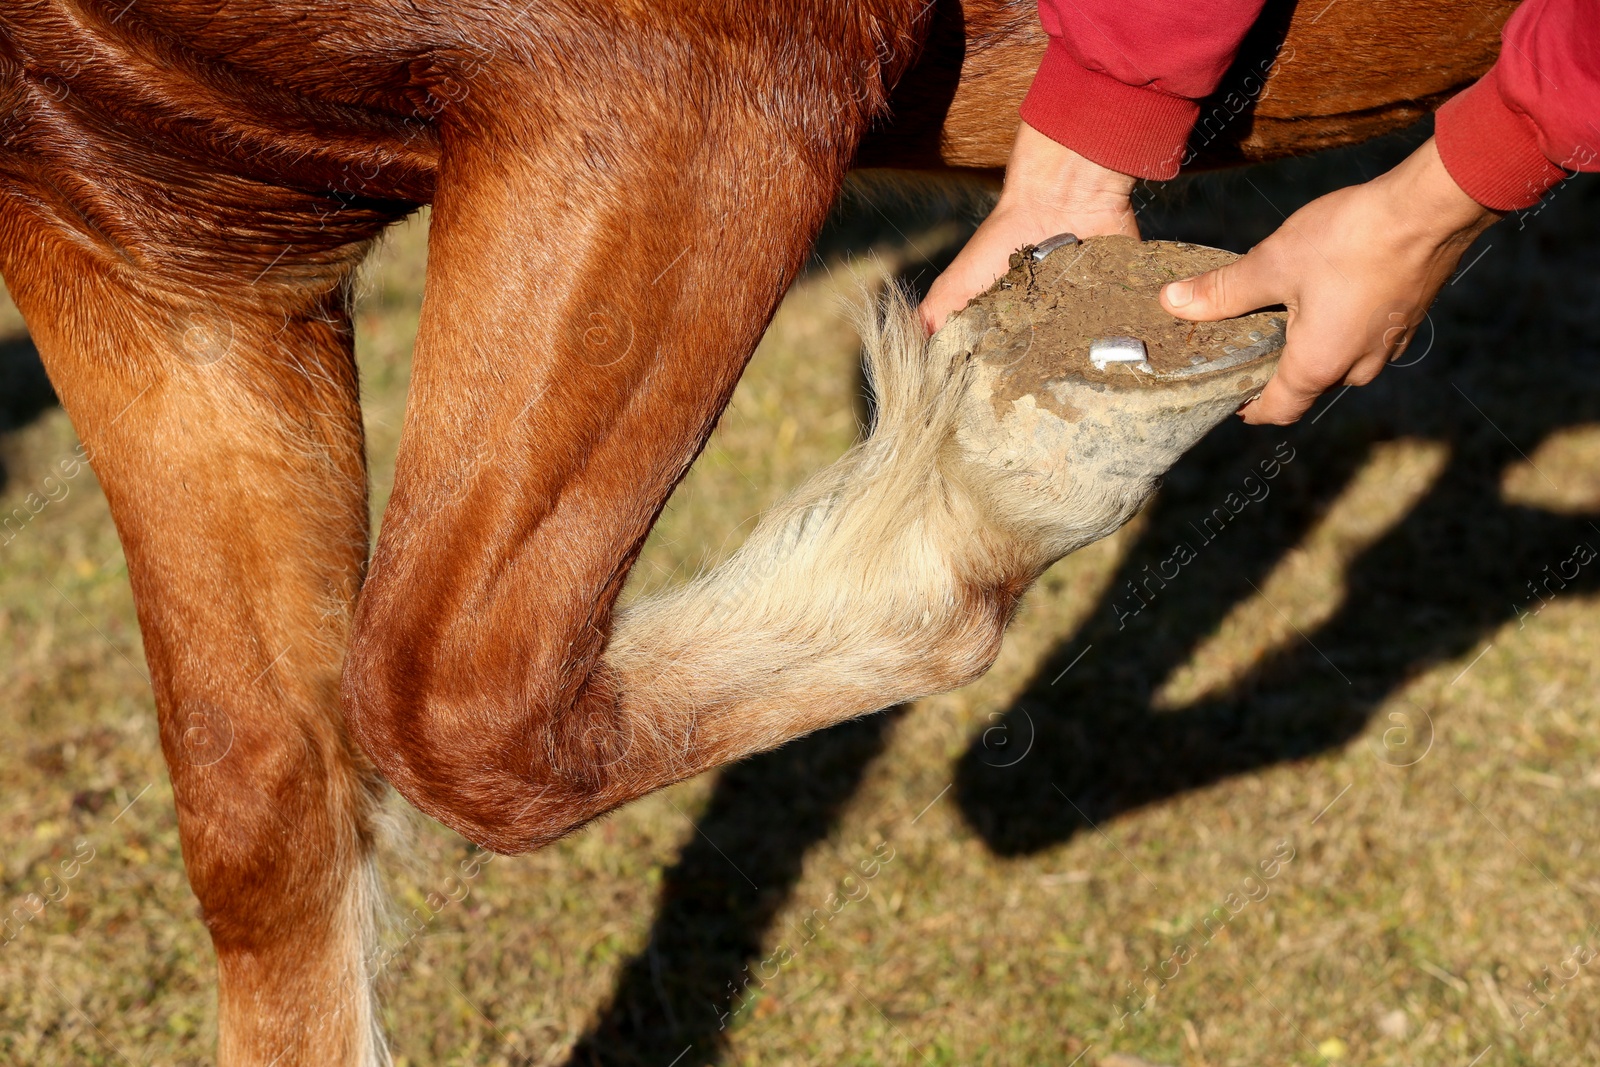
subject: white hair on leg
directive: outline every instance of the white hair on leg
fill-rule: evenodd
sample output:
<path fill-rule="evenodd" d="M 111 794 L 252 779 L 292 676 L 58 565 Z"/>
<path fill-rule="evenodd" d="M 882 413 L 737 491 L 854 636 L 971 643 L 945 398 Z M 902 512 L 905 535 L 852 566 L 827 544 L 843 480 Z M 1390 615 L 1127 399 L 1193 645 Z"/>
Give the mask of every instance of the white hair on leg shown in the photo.
<path fill-rule="evenodd" d="M 729 560 L 686 586 L 619 611 L 605 662 L 620 700 L 623 754 L 646 731 L 656 765 L 629 784 L 631 794 L 887 705 L 966 684 L 992 665 L 1016 602 L 1038 574 L 1054 560 L 1117 529 L 1147 500 L 1170 465 L 1268 378 L 1277 358 L 1266 350 L 1179 372 L 1115 377 L 1088 371 L 1072 353 L 1035 361 L 1019 391 L 1009 353 L 1016 339 L 1006 317 L 1019 303 L 1047 296 L 1019 266 L 1005 291 L 998 287 L 953 318 L 929 341 L 906 294 L 891 287 L 861 327 L 877 414 L 868 437 L 773 508 Z"/>
<path fill-rule="evenodd" d="M 868 379 L 876 398 L 876 416 L 868 438 L 808 481 L 764 516 L 746 542 L 724 565 L 679 589 L 621 612 L 607 662 L 629 680 L 623 692 L 644 688 L 657 706 L 704 709 L 693 726 L 702 742 L 717 739 L 745 753 L 773 746 L 805 729 L 814 729 L 924 693 L 959 685 L 988 668 L 1012 603 L 999 604 L 984 586 L 1031 579 L 1009 537 L 993 527 L 951 468 L 969 368 L 954 350 L 928 346 L 913 307 L 901 291 L 893 287 L 862 324 Z"/>

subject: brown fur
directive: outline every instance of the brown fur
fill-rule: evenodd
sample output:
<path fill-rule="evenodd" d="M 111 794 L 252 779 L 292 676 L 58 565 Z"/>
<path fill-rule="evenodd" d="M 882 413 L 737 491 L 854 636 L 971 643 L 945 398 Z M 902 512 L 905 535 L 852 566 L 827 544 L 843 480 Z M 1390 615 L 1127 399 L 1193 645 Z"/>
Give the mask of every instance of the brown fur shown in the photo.
<path fill-rule="evenodd" d="M 639 794 L 830 721 L 828 715 L 761 716 L 680 685 L 634 689 L 608 655 L 614 602 L 650 525 L 705 440 L 851 164 L 980 169 L 1001 167 L 1042 41 L 1030 0 L 692 3 L 361 2 L 224 5 L 218 0 L 44 0 L 0 9 L 0 268 L 28 320 L 53 381 L 92 455 L 126 548 L 179 814 L 186 865 L 220 958 L 221 1060 L 228 1065 L 377 1063 L 366 967 L 376 775 L 352 738 L 406 797 L 471 837 L 507 851 L 534 847 Z M 1361 138 L 1401 125 L 1486 69 L 1510 3 L 1343 0 L 1320 12 L 1276 0 L 1234 72 L 1239 82 L 1288 35 L 1255 108 L 1202 147 L 1211 161 L 1266 158 Z M 382 227 L 428 201 L 434 206 L 427 291 L 394 493 L 358 609 L 367 542 L 362 444 L 346 301 L 351 272 Z M 914 688 L 952 684 L 984 666 L 1029 571 L 1021 564 L 963 585 L 940 661 L 916 666 Z M 196 758 L 187 729 L 224 721 L 232 743 L 223 759 Z M 832 716 L 856 713 L 887 690 L 840 703 Z"/>

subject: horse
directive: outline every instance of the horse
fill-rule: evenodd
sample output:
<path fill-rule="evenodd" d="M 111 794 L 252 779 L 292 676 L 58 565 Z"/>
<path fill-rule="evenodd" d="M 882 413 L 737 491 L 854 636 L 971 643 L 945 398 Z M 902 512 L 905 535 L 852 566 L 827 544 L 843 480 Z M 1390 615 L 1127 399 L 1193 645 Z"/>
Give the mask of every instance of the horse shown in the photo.
<path fill-rule="evenodd" d="M 1114 527 L 1153 485 L 1155 460 L 1124 485 L 1103 469 L 1078 478 L 1071 523 L 959 465 L 948 393 L 957 341 L 928 349 L 903 306 L 868 338 L 884 409 L 871 439 L 763 523 L 753 546 L 690 587 L 618 612 L 614 605 L 649 530 L 710 431 L 852 168 L 991 173 L 1002 165 L 1045 40 L 1027 0 L 792 0 L 581 4 L 566 0 L 293 0 L 252 8 L 201 0 L 30 0 L 0 9 L 0 267 L 105 492 L 126 554 L 176 806 L 185 867 L 217 956 L 220 1064 L 374 1064 L 386 1060 L 368 974 L 378 905 L 372 850 L 387 786 L 475 842 L 504 853 L 533 849 L 646 792 L 896 701 L 960 685 L 988 668 L 1016 601 L 1049 559 Z M 1488 69 L 1513 3 L 1457 0 L 1272 0 L 1196 131 L 1191 167 L 1264 160 L 1362 140 L 1409 124 Z M 387 225 L 432 204 L 428 274 L 393 494 L 372 545 L 349 304 L 354 271 Z"/>

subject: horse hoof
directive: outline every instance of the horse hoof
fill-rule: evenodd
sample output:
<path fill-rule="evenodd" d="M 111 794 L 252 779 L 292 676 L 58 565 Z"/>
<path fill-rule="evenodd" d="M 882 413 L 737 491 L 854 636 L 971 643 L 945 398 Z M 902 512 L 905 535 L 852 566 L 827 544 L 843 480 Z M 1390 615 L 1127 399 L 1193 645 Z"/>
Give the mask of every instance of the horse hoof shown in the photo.
<path fill-rule="evenodd" d="M 1225 251 L 1175 242 L 1139 242 L 1125 236 L 1057 242 L 1041 256 L 1031 247 L 1013 256 L 1011 270 L 949 322 L 930 342 L 929 356 L 937 365 L 966 366 L 967 383 L 955 432 L 965 484 L 990 502 L 989 513 L 1052 559 L 1114 531 L 1138 510 L 1176 460 L 1217 424 L 1261 391 L 1276 367 L 1284 336 L 1284 315 L 1268 312 L 1215 323 L 1190 323 L 1163 311 L 1156 296 L 1165 283 L 1216 268 L 1238 258 Z"/>

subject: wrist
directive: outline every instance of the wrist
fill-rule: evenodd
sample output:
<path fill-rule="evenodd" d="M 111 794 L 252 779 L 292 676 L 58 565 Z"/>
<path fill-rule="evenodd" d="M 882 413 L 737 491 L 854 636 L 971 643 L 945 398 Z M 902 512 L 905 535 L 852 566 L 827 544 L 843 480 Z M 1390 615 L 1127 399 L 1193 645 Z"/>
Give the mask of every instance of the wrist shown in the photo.
<path fill-rule="evenodd" d="M 1125 209 L 1136 179 L 1102 166 L 1040 133 L 1024 122 L 1020 126 L 1008 163 L 999 206 L 1010 208 L 1025 207 L 1062 216 L 1112 209 Z"/>
<path fill-rule="evenodd" d="M 1502 216 L 1478 203 L 1458 185 L 1443 163 L 1434 139 L 1430 138 L 1402 163 L 1377 181 L 1385 183 L 1395 233 L 1400 239 L 1422 241 L 1440 245 L 1462 242 L 1469 243 Z"/>

